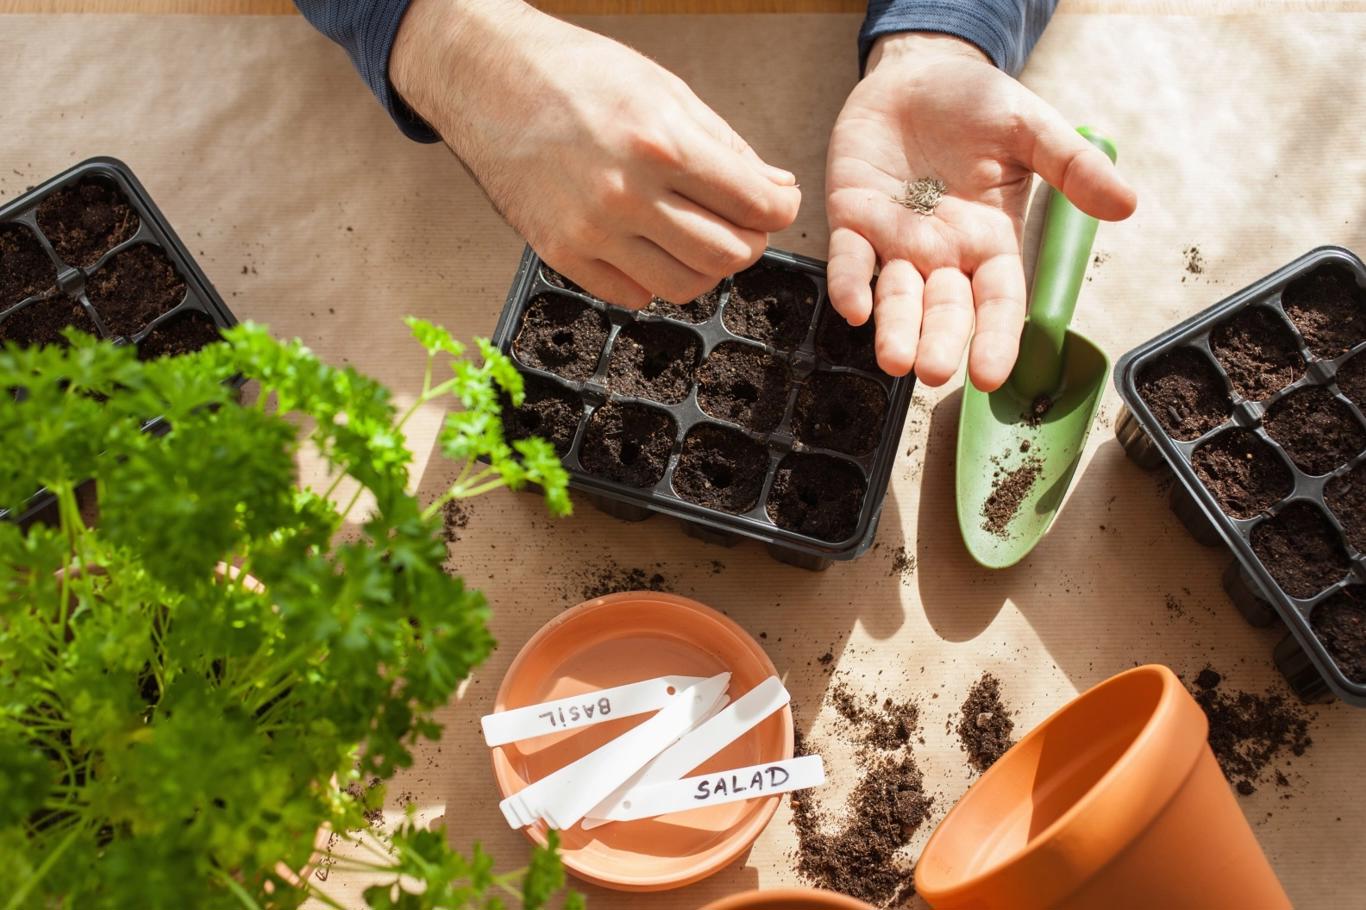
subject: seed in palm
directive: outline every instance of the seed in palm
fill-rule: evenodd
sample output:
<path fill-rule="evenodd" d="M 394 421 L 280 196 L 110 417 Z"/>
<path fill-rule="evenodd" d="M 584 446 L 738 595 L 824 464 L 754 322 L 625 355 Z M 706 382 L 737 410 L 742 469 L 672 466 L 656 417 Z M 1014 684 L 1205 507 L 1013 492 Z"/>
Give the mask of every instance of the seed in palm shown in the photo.
<path fill-rule="evenodd" d="M 932 215 L 945 194 L 947 187 L 942 180 L 932 177 L 922 177 L 912 181 L 906 181 L 901 195 L 892 197 L 894 201 L 923 215 Z"/>

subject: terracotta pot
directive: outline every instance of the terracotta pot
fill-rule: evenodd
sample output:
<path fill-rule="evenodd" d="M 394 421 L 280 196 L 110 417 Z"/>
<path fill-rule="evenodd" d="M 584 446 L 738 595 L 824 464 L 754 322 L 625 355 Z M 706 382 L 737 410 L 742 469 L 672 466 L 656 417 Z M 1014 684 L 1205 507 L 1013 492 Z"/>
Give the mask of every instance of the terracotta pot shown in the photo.
<path fill-rule="evenodd" d="M 805 889 L 779 889 L 775 890 L 753 891 L 730 896 L 707 906 L 702 910 L 874 910 L 869 905 L 846 896 L 830 892 Z"/>
<path fill-rule="evenodd" d="M 1125 908 L 1273 910 L 1291 906 L 1207 744 L 1207 718 L 1174 674 L 1166 667 L 1151 665 L 1130 670 L 1101 683 L 1060 709 L 997 761 L 950 812 L 928 841 L 916 869 L 916 890 L 937 910 L 1117 910 Z"/>

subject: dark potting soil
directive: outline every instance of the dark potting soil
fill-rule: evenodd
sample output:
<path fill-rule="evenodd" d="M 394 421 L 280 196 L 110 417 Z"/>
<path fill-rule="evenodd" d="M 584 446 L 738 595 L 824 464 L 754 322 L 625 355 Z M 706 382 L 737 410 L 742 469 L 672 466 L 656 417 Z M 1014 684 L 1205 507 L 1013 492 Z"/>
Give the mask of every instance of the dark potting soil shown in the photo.
<path fill-rule="evenodd" d="M 1209 720 L 1209 743 L 1224 774 L 1241 795 L 1250 795 L 1262 781 L 1273 773 L 1282 774 L 1273 764 L 1283 759 L 1301 756 L 1313 744 L 1309 732 L 1310 713 L 1301 705 L 1270 689 L 1263 695 L 1221 687 L 1223 676 L 1209 666 L 1198 674 L 1191 692 Z"/>
<path fill-rule="evenodd" d="M 1289 283 L 1282 292 L 1282 303 L 1286 312 L 1304 336 L 1311 351 L 1322 358 L 1335 358 L 1366 339 L 1366 291 L 1358 286 L 1351 272 L 1338 266 L 1322 266 L 1308 274 Z"/>
<path fill-rule="evenodd" d="M 29 297 L 49 291 L 56 285 L 56 270 L 33 232 L 22 224 L 0 225 L 0 309 L 6 308 Z"/>
<path fill-rule="evenodd" d="M 761 263 L 735 276 L 729 300 L 722 316 L 725 326 L 733 333 L 784 349 L 794 348 L 805 338 L 816 305 L 817 289 L 811 279 L 799 273 Z"/>
<path fill-rule="evenodd" d="M 186 283 L 177 273 L 173 264 L 160 249 L 150 245 L 142 244 L 120 252 L 89 278 L 86 287 L 87 295 L 109 331 L 115 335 L 131 336 L 142 330 L 149 322 L 176 306 L 186 295 Z"/>
<path fill-rule="evenodd" d="M 844 541 L 852 535 L 857 525 L 866 489 L 866 481 L 861 471 L 854 465 L 836 457 L 820 454 L 792 453 L 783 459 L 777 470 L 766 508 L 769 516 L 779 527 L 830 542 Z"/>
<path fill-rule="evenodd" d="M 1362 353 L 1343 364 L 1339 369 L 1336 376 L 1336 382 L 1340 390 L 1362 410 L 1366 412 L 1366 353 Z"/>
<path fill-rule="evenodd" d="M 811 375 L 799 393 L 794 411 L 793 430 L 795 439 L 804 445 L 832 449 L 854 455 L 864 455 L 874 450 L 881 438 L 887 403 L 886 395 L 879 384 L 870 379 L 852 374 L 820 371 Z"/>
<path fill-rule="evenodd" d="M 580 461 L 589 473 L 635 487 L 651 487 L 663 477 L 677 430 L 673 417 L 666 412 L 633 403 L 609 402 L 596 410 L 589 419 L 580 453 Z"/>
<path fill-rule="evenodd" d="M 1157 358 L 1145 368 L 1139 376 L 1138 391 L 1164 429 L 1176 439 L 1191 440 L 1224 422 L 1231 413 L 1232 405 L 1222 380 L 1215 367 L 1199 352 L 1190 348 L 1178 348 Z"/>
<path fill-rule="evenodd" d="M 555 287 L 573 292 L 587 294 L 587 292 L 580 286 L 567 277 L 545 265 L 541 266 L 541 275 L 545 281 Z"/>
<path fill-rule="evenodd" d="M 1251 536 L 1252 548 L 1268 571 L 1287 594 L 1297 598 L 1309 598 L 1343 578 L 1351 568 L 1351 564 L 1334 528 L 1317 508 L 1305 502 L 1295 502 L 1253 528 Z"/>
<path fill-rule="evenodd" d="M 736 514 L 749 511 L 756 505 L 767 471 L 769 460 L 766 448 L 735 429 L 705 424 L 693 428 L 685 439 L 672 482 L 676 493 L 683 499 L 722 511 Z"/>
<path fill-rule="evenodd" d="M 1366 684 L 1366 588 L 1355 586 L 1340 591 L 1316 606 L 1310 618 L 1313 629 L 1344 674 L 1355 683 Z"/>
<path fill-rule="evenodd" d="M 513 352 L 522 363 L 575 381 L 587 379 L 593 374 L 608 336 L 608 322 L 603 314 L 583 302 L 559 295 L 543 294 L 533 299 L 526 309 L 521 328 L 513 344 Z"/>
<path fill-rule="evenodd" d="M 1264 307 L 1251 307 L 1216 327 L 1211 336 L 1211 344 L 1215 357 L 1225 369 L 1235 390 L 1246 399 L 1260 401 L 1295 381 L 1303 374 L 1305 365 L 1293 333 L 1276 312 Z"/>
<path fill-rule="evenodd" d="M 836 683 L 830 694 L 844 723 L 839 735 L 859 744 L 853 760 L 859 777 L 843 808 L 836 811 L 822 805 L 819 790 L 800 791 L 791 796 L 793 822 L 798 838 L 796 857 L 797 873 L 811 886 L 841 892 L 877 907 L 900 907 L 913 896 L 913 864 L 903 850 L 933 810 L 933 798 L 925 792 L 924 780 L 911 750 L 919 729 L 918 708 L 912 703 L 898 703 L 885 698 L 880 706 L 872 696 L 860 696 L 841 683 Z M 814 744 L 798 733 L 795 752 L 800 755 L 817 754 Z"/>
<path fill-rule="evenodd" d="M 1366 448 L 1366 432 L 1348 406 L 1324 387 L 1314 386 L 1292 392 L 1269 409 L 1264 424 L 1269 435 L 1282 445 L 1298 466 L 1309 474 L 1325 474 L 1346 462 Z"/>
<path fill-rule="evenodd" d="M 38 206 L 36 216 L 40 228 L 52 244 L 58 255 L 68 264 L 83 268 L 91 266 L 106 252 L 135 235 L 140 224 L 139 217 L 116 187 L 101 178 L 85 178 L 46 197 Z"/>
<path fill-rule="evenodd" d="M 14 312 L 0 323 L 0 342 L 11 341 L 25 347 L 56 344 L 66 346 L 67 342 L 60 333 L 68 326 L 92 335 L 97 335 L 97 328 L 85 309 L 77 302 L 65 297 L 51 299 L 34 301 Z"/>
<path fill-rule="evenodd" d="M 1242 519 L 1252 518 L 1289 495 L 1293 488 L 1293 474 L 1272 447 L 1250 431 L 1232 428 L 1196 449 L 1192 457 L 1192 466 L 1227 514 Z"/>
<path fill-rule="evenodd" d="M 885 751 L 909 747 L 919 728 L 919 706 L 913 702 L 895 702 L 890 697 L 884 698 L 880 707 L 872 693 L 860 693 L 843 681 L 837 681 L 830 687 L 829 696 L 838 713 L 848 723 L 847 731 L 865 747 L 859 754 L 865 759 L 871 754 L 870 749 Z M 823 655 L 820 662 L 828 663 Z"/>
<path fill-rule="evenodd" d="M 221 340 L 220 330 L 210 316 L 197 311 L 187 310 L 156 326 L 138 345 L 138 357 L 143 360 L 150 360 L 168 356 L 177 356 L 200 350 L 207 345 Z"/>
<path fill-rule="evenodd" d="M 686 397 L 691 384 L 691 378 L 697 365 L 701 348 L 700 339 L 689 330 L 659 322 L 636 322 L 622 329 L 613 343 L 606 380 L 608 387 L 619 394 L 645 398 L 669 404 L 678 403 Z"/>
<path fill-rule="evenodd" d="M 1009 527 L 1042 473 L 1044 462 L 1036 456 L 1028 456 L 1020 465 L 1012 469 L 998 468 L 993 475 L 991 490 L 981 509 L 982 523 L 981 527 L 998 538 L 1005 539 L 1009 537 Z"/>
<path fill-rule="evenodd" d="M 1013 744 L 1014 723 L 1011 710 L 1002 699 L 999 679 L 990 673 L 983 673 L 972 686 L 960 709 L 960 718 L 957 729 L 961 747 L 967 754 L 969 763 L 977 772 L 984 772 L 1000 758 Z"/>
<path fill-rule="evenodd" d="M 561 457 L 570 449 L 582 412 L 582 400 L 578 394 L 550 380 L 538 376 L 523 374 L 524 399 L 521 407 L 513 407 L 510 400 L 504 396 L 501 403 L 504 434 L 508 442 L 538 435 L 551 444 Z"/>
<path fill-rule="evenodd" d="M 876 359 L 875 340 L 875 324 L 871 316 L 862 326 L 853 327 L 834 308 L 826 308 L 822 314 L 815 338 L 815 343 L 818 354 L 836 365 L 866 370 L 871 372 L 879 369 Z"/>
<path fill-rule="evenodd" d="M 716 347 L 697 373 L 698 387 L 698 403 L 702 410 L 713 417 L 733 422 L 757 432 L 770 432 L 782 419 L 791 380 L 789 369 L 783 362 L 750 345 L 735 343 L 724 343 Z"/>
<path fill-rule="evenodd" d="M 1344 528 L 1349 542 L 1360 552 L 1366 553 L 1366 462 L 1347 473 L 1330 480 L 1325 489 L 1325 500 Z"/>
<path fill-rule="evenodd" d="M 712 318 L 719 306 L 722 286 L 718 286 L 694 299 L 690 304 L 679 305 L 658 298 L 652 299 L 647 311 L 692 324 L 700 324 Z"/>
<path fill-rule="evenodd" d="M 585 601 L 619 592 L 636 591 L 666 592 L 670 590 L 670 582 L 661 572 L 641 567 L 623 567 L 610 559 L 595 560 L 592 567 L 574 571 L 571 576 L 571 587 L 565 590 L 566 596 L 575 596 Z M 662 568 L 661 564 L 656 564 L 654 569 Z"/>

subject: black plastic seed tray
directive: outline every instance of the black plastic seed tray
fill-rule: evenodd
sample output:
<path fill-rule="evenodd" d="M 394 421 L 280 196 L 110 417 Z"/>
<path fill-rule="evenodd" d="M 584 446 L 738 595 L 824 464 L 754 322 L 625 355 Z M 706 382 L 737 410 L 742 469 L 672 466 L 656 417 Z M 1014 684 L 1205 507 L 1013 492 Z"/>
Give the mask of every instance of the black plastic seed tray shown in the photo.
<path fill-rule="evenodd" d="M 149 353 L 161 350 L 168 341 L 168 329 L 193 330 L 209 340 L 211 334 L 238 322 L 127 164 L 110 157 L 96 157 L 80 163 L 0 207 L 0 233 L 12 239 L 11 254 L 0 261 L 0 339 L 33 344 L 55 342 L 57 324 L 72 325 L 121 344 L 133 344 Z M 173 280 L 132 289 L 124 279 L 136 279 L 139 265 L 150 261 L 156 269 L 168 261 L 185 289 Z M 28 521 L 53 501 L 42 491 L 29 500 L 17 520 Z M 75 216 L 60 204 L 69 197 L 77 209 L 83 199 L 91 204 Z M 89 213 L 98 207 L 115 216 L 105 224 Z M 159 429 L 160 421 L 154 418 L 146 423 L 149 430 Z"/>
<path fill-rule="evenodd" d="M 913 377 L 891 378 L 875 368 L 870 330 L 850 330 L 825 299 L 825 263 L 770 249 L 755 266 L 721 283 L 703 310 L 654 305 L 636 313 L 594 299 L 548 268 L 529 247 L 523 256 L 495 332 L 494 343 L 512 357 L 528 380 L 564 399 L 566 416 L 560 442 L 571 485 L 602 510 L 625 520 L 643 520 L 658 512 L 678 518 L 690 535 L 729 547 L 745 537 L 764 543 L 777 560 L 816 571 L 863 554 L 872 544 L 914 385 Z M 529 309 L 539 323 L 542 312 L 575 310 L 585 333 L 601 344 L 586 347 L 581 363 L 531 364 L 532 341 L 517 344 Z M 811 315 L 788 321 L 776 334 L 754 330 L 744 315 L 754 307 L 734 291 L 738 279 L 743 290 L 774 274 L 812 300 Z M 645 433 L 644 442 L 669 450 L 660 472 L 623 465 L 646 417 L 658 440 Z M 769 366 L 784 375 L 782 389 L 757 380 L 753 387 L 720 372 L 731 362 Z M 623 377 L 634 361 L 650 374 L 676 380 L 675 395 L 657 393 Z M 796 512 L 817 523 L 828 520 L 831 509 L 849 517 L 830 540 L 791 518 Z M 679 358 L 650 346 L 660 336 L 692 353 L 696 369 L 679 368 Z M 552 435 L 544 425 L 526 426 L 519 412 L 509 417 L 524 434 Z M 706 457 L 712 442 L 732 448 L 721 458 Z M 599 467 L 608 448 L 617 459 L 607 471 Z M 741 484 L 736 475 L 746 473 L 762 482 Z M 789 528 L 776 521 L 769 508 L 779 509 Z M 712 395 L 732 395 L 723 408 Z M 624 414 L 638 415 L 633 430 Z M 881 406 L 881 419 L 868 414 Z"/>
<path fill-rule="evenodd" d="M 1115 431 L 1129 456 L 1145 468 L 1168 467 L 1175 476 L 1170 505 L 1200 543 L 1228 547 L 1235 558 L 1224 575 L 1224 587 L 1245 617 L 1256 626 L 1282 620 L 1290 632 L 1275 650 L 1275 661 L 1297 693 L 1307 700 L 1331 700 L 1333 695 L 1366 708 L 1366 676 L 1349 677 L 1318 633 L 1345 610 L 1359 635 L 1366 626 L 1361 610 L 1366 603 L 1366 508 L 1359 508 L 1366 489 L 1366 268 L 1350 250 L 1322 246 L 1122 356 L 1114 378 L 1124 404 Z M 1340 641 L 1337 658 L 1350 661 Z"/>

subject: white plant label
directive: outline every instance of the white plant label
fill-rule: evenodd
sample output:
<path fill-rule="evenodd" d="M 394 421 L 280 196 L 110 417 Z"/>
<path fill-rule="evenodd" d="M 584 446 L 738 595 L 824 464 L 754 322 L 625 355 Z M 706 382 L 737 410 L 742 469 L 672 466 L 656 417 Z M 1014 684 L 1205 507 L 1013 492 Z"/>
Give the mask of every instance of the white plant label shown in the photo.
<path fill-rule="evenodd" d="M 628 717 L 662 709 L 681 692 L 703 681 L 702 677 L 664 676 L 649 680 L 586 693 L 525 707 L 497 712 L 480 718 L 487 746 L 494 747 L 547 734 L 580 728 L 621 717 Z"/>
<path fill-rule="evenodd" d="M 609 817 L 613 821 L 627 821 L 684 811 L 705 806 L 718 805 L 779 794 L 819 786 L 825 783 L 825 773 L 821 756 L 809 755 L 781 761 L 736 769 L 635 788 L 614 808 Z"/>

